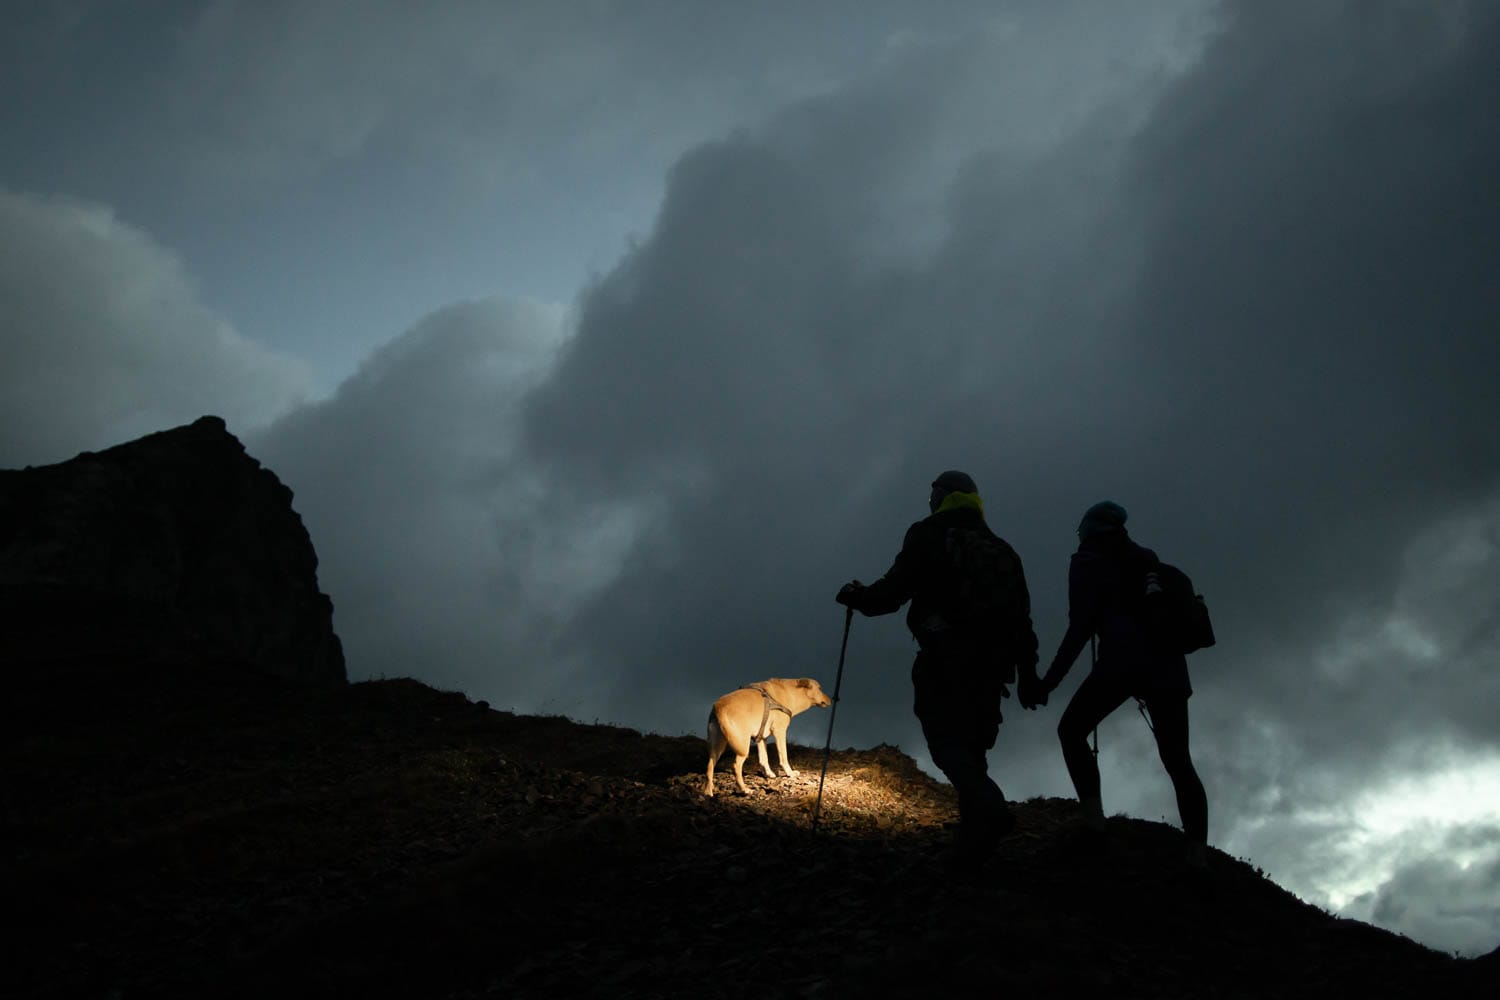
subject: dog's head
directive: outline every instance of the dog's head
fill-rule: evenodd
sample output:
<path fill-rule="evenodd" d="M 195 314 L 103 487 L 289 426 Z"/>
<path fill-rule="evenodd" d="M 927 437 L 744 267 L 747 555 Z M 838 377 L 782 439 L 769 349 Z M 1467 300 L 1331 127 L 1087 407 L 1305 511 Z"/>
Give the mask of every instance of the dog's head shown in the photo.
<path fill-rule="evenodd" d="M 823 690 L 817 680 L 805 677 L 796 681 L 797 687 L 806 691 L 810 704 L 816 707 L 830 707 L 832 703 L 831 699 Z"/>

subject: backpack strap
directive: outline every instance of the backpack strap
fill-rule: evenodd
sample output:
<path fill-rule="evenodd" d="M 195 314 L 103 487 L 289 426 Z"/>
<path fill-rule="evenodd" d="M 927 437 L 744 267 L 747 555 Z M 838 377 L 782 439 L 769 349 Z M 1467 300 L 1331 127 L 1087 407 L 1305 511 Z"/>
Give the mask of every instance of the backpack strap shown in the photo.
<path fill-rule="evenodd" d="M 790 709 L 783 705 L 770 695 L 763 682 L 759 682 L 744 686 L 744 690 L 755 690 L 763 696 L 763 714 L 758 733 L 752 739 L 757 742 L 763 743 L 768 734 L 768 724 L 770 712 L 774 710 L 785 713 L 789 719 L 794 715 Z"/>

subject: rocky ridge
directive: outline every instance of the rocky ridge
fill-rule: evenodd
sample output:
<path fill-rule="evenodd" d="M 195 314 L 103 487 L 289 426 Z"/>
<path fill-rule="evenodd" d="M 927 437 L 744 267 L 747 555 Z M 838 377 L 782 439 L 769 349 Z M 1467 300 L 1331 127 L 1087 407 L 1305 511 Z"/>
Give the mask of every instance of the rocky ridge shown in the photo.
<path fill-rule="evenodd" d="M 305 527 L 293 508 L 291 491 L 250 455 L 218 417 L 205 416 L 193 423 L 53 465 L 0 471 L 0 658 L 13 663 L 36 663 L 89 654 L 131 661 L 145 658 L 210 666 L 225 661 L 312 683 L 341 685 L 347 679 L 341 645 L 332 627 L 332 602 L 318 588 L 316 555 Z"/>
<path fill-rule="evenodd" d="M 747 777 L 752 794 L 702 797 L 703 740 L 503 712 L 405 679 L 320 689 L 246 671 L 74 660 L 9 692 L 19 718 L 5 791 L 0 887 L 25 919 L 0 974 L 0 993 L 18 997 L 268 996 L 519 997 L 928 996 L 960 991 L 1177 997 L 1466 995 L 1500 985 L 1500 957 L 1461 962 L 1380 930 L 1308 907 L 1247 864 L 1213 850 L 1206 874 L 1180 866 L 1180 833 L 1164 825 L 1115 816 L 1104 844 L 1076 839 L 1071 802 L 1046 798 L 1018 804 L 1019 829 L 979 873 L 957 874 L 947 860 L 953 796 L 894 746 L 832 753 L 820 831 L 808 830 L 820 751 L 794 746 L 798 780 Z"/>

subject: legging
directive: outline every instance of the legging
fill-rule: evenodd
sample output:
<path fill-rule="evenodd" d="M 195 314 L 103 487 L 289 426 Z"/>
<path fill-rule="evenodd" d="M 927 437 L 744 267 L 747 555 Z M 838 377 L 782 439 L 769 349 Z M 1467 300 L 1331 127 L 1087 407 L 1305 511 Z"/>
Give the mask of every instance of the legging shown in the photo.
<path fill-rule="evenodd" d="M 972 678 L 970 663 L 921 652 L 913 666 L 914 706 L 933 762 L 951 782 L 959 798 L 960 823 L 980 826 L 1000 821 L 1008 809 L 1004 794 L 988 773 L 986 753 L 995 744 L 1001 719 L 1000 704 L 1002 687 L 997 677 L 984 684 Z"/>
<path fill-rule="evenodd" d="M 1189 727 L 1186 695 L 1152 695 L 1144 698 L 1151 718 L 1160 758 L 1174 786 L 1184 833 L 1191 842 L 1207 843 L 1207 803 L 1205 790 L 1191 760 L 1188 743 Z M 1097 762 L 1088 744 L 1089 732 L 1133 695 L 1126 680 L 1105 678 L 1095 671 L 1082 682 L 1063 713 L 1057 728 L 1066 765 L 1080 800 L 1100 796 L 1100 778 Z"/>

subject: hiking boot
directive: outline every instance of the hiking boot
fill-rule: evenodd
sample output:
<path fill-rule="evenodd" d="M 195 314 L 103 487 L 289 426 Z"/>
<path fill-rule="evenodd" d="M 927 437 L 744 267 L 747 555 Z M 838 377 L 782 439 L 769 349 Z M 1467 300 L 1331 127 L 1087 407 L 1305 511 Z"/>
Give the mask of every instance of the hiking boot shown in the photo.
<path fill-rule="evenodd" d="M 1016 828 L 1017 823 L 1014 815 L 1009 808 L 1005 808 L 990 820 L 989 833 L 997 842 L 1010 835 Z"/>
<path fill-rule="evenodd" d="M 962 822 L 957 829 L 955 860 L 959 866 L 979 867 L 996 851 L 999 845 L 1016 827 L 1015 817 L 1008 808 L 985 820 Z"/>
<path fill-rule="evenodd" d="M 1075 860 L 1102 859 L 1107 857 L 1109 850 L 1109 839 L 1105 831 L 1082 823 L 1066 826 L 1056 834 L 1052 841 L 1057 850 Z"/>
<path fill-rule="evenodd" d="M 946 856 L 946 866 L 950 875 L 957 881 L 966 882 L 980 875 L 985 864 L 994 853 L 995 845 L 985 843 L 973 837 L 961 837 Z"/>
<path fill-rule="evenodd" d="M 1095 796 L 1080 800 L 1080 805 L 1082 812 L 1082 823 L 1085 829 L 1097 833 L 1105 833 L 1106 825 L 1105 817 L 1102 807 L 1102 801 L 1100 797 Z"/>

